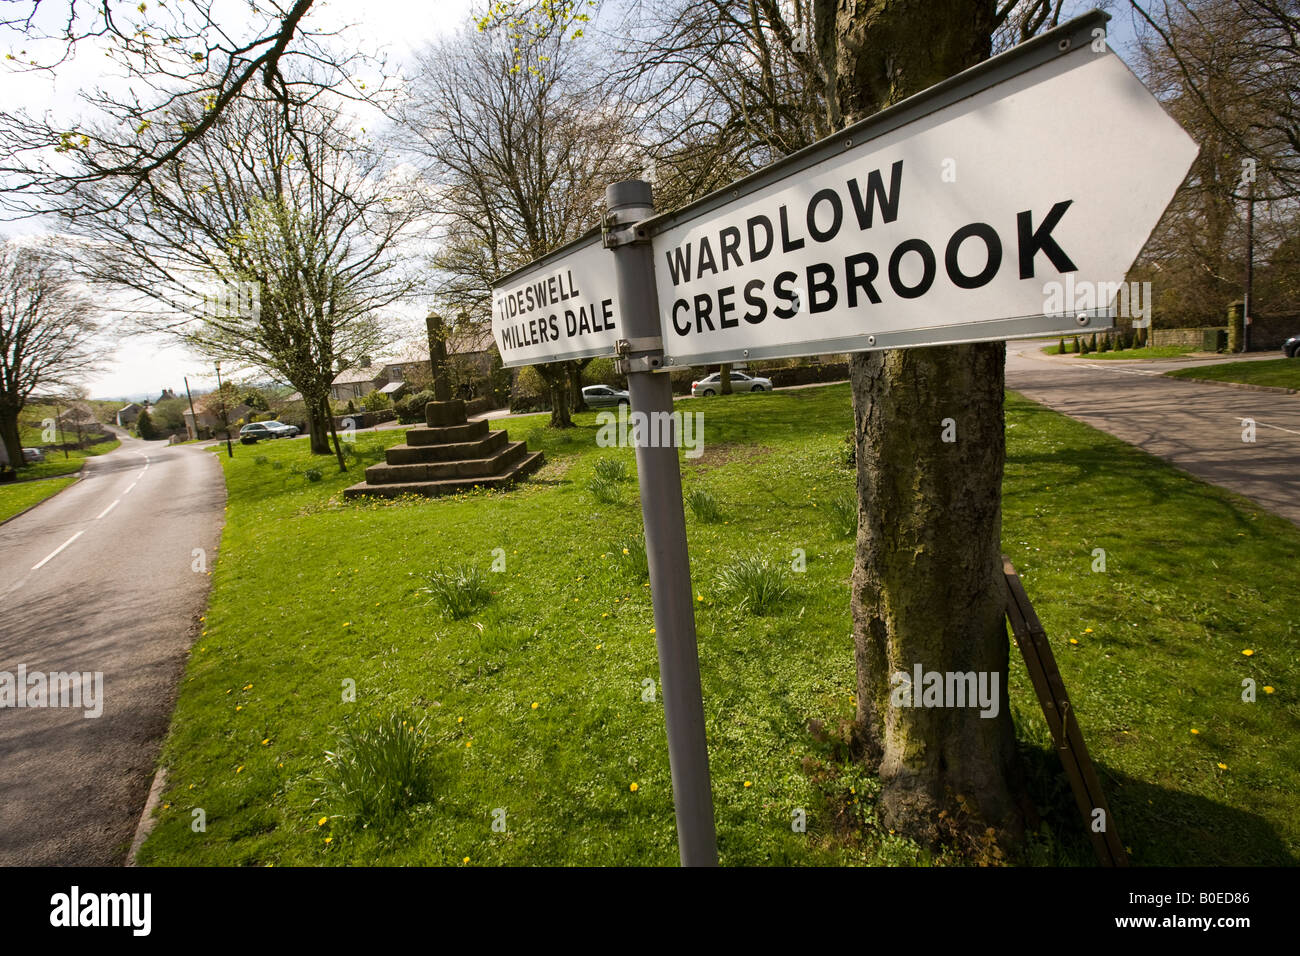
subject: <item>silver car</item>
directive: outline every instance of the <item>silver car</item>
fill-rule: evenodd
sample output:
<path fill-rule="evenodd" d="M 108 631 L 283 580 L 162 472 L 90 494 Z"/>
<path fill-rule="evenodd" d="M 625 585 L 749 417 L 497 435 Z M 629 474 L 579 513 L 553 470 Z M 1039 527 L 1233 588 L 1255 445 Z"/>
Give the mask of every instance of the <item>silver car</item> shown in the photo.
<path fill-rule="evenodd" d="M 589 408 L 610 407 L 621 405 L 630 405 L 630 396 L 626 390 L 618 390 L 605 385 L 589 385 L 582 388 L 584 402 Z"/>
<path fill-rule="evenodd" d="M 755 392 L 771 390 L 773 386 L 771 380 L 763 377 L 752 377 L 742 372 L 732 371 L 730 375 L 731 385 L 734 392 Z M 720 394 L 721 390 L 721 373 L 715 372 L 692 384 L 691 396 L 704 397 Z"/>

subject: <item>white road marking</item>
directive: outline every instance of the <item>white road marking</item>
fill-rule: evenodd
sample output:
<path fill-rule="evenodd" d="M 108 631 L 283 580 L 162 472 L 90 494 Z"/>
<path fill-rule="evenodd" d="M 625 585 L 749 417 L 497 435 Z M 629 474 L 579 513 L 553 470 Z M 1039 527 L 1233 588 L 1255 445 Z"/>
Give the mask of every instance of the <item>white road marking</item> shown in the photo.
<path fill-rule="evenodd" d="M 98 520 L 106 515 L 122 500 L 120 498 L 115 500 L 98 515 L 95 520 Z"/>
<path fill-rule="evenodd" d="M 38 570 L 60 553 L 84 533 L 84 530 L 76 533 L 53 552 L 31 568 L 32 572 Z"/>
<path fill-rule="evenodd" d="M 128 494 L 135 487 L 139 480 L 138 478 L 134 481 L 127 487 L 123 493 L 123 495 Z"/>
<path fill-rule="evenodd" d="M 1300 431 L 1297 431 L 1279 426 L 1260 421 L 1256 419 L 1250 419 L 1237 416 L 1233 417 L 1240 422 L 1253 421 L 1258 426 L 1273 428 L 1294 435 L 1300 435 Z"/>
<path fill-rule="evenodd" d="M 1104 365 L 1099 365 L 1088 363 L 1075 363 L 1078 367 L 1130 374 L 1145 375 L 1150 376 L 1164 374 L 1159 370 L 1145 370 L 1130 368 L 1121 368 Z"/>

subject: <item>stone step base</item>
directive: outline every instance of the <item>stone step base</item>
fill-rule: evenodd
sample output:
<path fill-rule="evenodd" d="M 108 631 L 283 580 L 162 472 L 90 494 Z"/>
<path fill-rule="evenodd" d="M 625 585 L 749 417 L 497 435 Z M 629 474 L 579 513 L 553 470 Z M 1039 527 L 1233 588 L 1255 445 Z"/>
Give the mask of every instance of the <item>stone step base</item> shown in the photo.
<path fill-rule="evenodd" d="M 484 457 L 426 463 L 422 462 L 397 464 L 383 463 L 370 466 L 365 470 L 366 483 L 373 485 L 466 478 L 490 477 L 501 473 L 527 456 L 526 442 L 507 443 L 499 452 Z"/>
<path fill-rule="evenodd" d="M 505 448 L 509 442 L 507 432 L 503 430 L 488 432 L 485 437 L 475 440 L 445 444 L 400 444 L 392 446 L 386 451 L 386 460 L 389 465 L 425 464 L 491 457 Z"/>
<path fill-rule="evenodd" d="M 534 471 L 544 463 L 544 455 L 540 451 L 526 455 L 502 473 L 488 476 L 419 481 L 411 481 L 377 484 L 359 483 L 344 490 L 344 498 L 348 500 L 368 496 L 387 498 L 396 498 L 405 495 L 418 495 L 432 497 L 468 490 L 475 487 L 504 488 Z"/>
<path fill-rule="evenodd" d="M 489 422 L 485 418 L 472 422 L 447 426 L 417 426 L 406 431 L 406 441 L 408 445 L 416 446 L 437 445 L 466 442 L 484 438 L 489 433 Z"/>

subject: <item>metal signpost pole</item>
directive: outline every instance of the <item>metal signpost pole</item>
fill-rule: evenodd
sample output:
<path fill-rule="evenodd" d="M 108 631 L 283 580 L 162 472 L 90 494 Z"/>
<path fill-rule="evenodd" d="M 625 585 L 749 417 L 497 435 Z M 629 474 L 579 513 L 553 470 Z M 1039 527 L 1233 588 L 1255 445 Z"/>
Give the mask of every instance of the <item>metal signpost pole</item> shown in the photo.
<path fill-rule="evenodd" d="M 714 866 L 718 862 L 680 472 L 677 447 L 677 423 L 673 421 L 673 441 L 665 447 L 650 447 L 649 436 L 664 434 L 655 423 L 674 412 L 669 374 L 664 373 L 660 322 L 653 264 L 653 252 L 648 235 L 638 235 L 634 224 L 653 215 L 651 186 L 639 180 L 611 184 L 605 192 L 609 214 L 606 245 L 612 247 L 625 338 L 618 343 L 619 366 L 627 373 L 632 412 L 644 414 L 636 454 L 660 671 L 681 865 Z"/>

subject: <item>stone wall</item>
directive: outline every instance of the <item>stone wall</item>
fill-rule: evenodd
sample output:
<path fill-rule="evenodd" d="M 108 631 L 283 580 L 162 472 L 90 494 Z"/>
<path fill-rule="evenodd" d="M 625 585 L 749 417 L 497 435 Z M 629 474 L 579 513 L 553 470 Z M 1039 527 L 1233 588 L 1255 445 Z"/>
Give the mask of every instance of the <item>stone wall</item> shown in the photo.
<path fill-rule="evenodd" d="M 1198 328 L 1185 328 L 1169 329 L 1151 328 L 1151 340 L 1153 347 L 1176 346 L 1187 346 L 1199 349 L 1205 348 L 1207 333 L 1212 335 L 1220 331 L 1227 333 L 1227 327 L 1202 327 Z"/>

